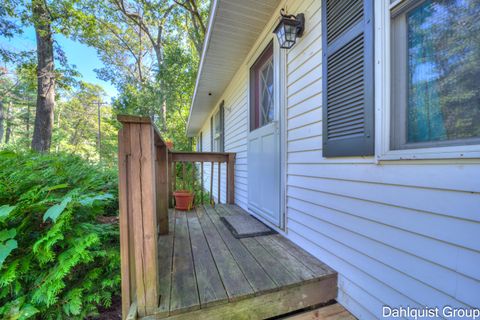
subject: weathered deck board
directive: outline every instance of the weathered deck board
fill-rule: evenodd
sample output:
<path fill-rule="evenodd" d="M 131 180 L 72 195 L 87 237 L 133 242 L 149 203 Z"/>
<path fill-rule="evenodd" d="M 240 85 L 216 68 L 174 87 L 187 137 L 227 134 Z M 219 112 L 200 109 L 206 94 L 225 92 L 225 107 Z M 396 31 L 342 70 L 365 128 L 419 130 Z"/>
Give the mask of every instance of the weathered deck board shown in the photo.
<path fill-rule="evenodd" d="M 230 301 L 233 301 L 239 297 L 253 295 L 254 292 L 242 272 L 228 248 L 208 216 L 205 212 L 204 208 L 201 207 L 197 209 L 198 217 L 202 226 L 205 236 L 210 246 L 211 251 L 218 268 L 219 273 L 228 295 Z"/>
<path fill-rule="evenodd" d="M 199 221 L 196 215 L 188 214 L 187 218 L 190 235 L 193 257 L 201 307 L 205 307 L 220 303 L 228 299 L 226 292 L 221 280 L 216 266 L 203 232 Z"/>
<path fill-rule="evenodd" d="M 219 218 L 218 212 L 224 212 L 223 206 L 216 206 L 215 209 L 206 206 L 207 213 L 234 257 L 242 270 L 248 281 L 257 294 L 266 291 L 272 290 L 278 287 L 275 283 L 240 241 L 236 239 Z"/>
<path fill-rule="evenodd" d="M 232 214 L 242 209 L 229 205 L 201 206 L 189 212 L 171 211 L 169 219 L 170 225 L 169 235 L 159 236 L 159 267 L 160 297 L 158 309 L 154 316 L 149 316 L 144 319 L 230 319 L 235 318 L 262 319 L 279 315 L 323 303 L 335 298 L 337 293 L 337 273 L 289 241 L 278 235 L 271 235 L 237 240 L 220 220 L 220 216 Z"/>
<path fill-rule="evenodd" d="M 159 312 L 161 313 L 168 314 L 170 305 L 171 279 L 172 264 L 173 254 L 173 240 L 175 222 L 175 218 L 173 210 L 169 210 L 169 227 L 170 233 L 166 235 L 159 236 L 158 240 L 159 260 L 159 295 L 160 293 Z"/>
<path fill-rule="evenodd" d="M 293 284 L 298 283 L 303 281 L 300 276 L 295 274 L 291 274 L 284 266 L 278 263 L 277 259 L 273 256 L 254 238 L 245 238 L 240 240 L 255 258 L 259 262 L 269 275 L 272 280 L 279 286 L 288 286 Z"/>
<path fill-rule="evenodd" d="M 277 261 L 285 267 L 292 274 L 298 275 L 302 280 L 310 280 L 315 278 L 313 272 L 288 252 L 281 247 L 275 242 L 268 237 L 258 237 L 257 240 L 272 256 L 276 257 Z"/>
<path fill-rule="evenodd" d="M 333 270 L 325 264 L 314 257 L 307 252 L 290 241 L 286 239 L 280 235 L 274 235 L 269 238 L 276 242 L 292 255 L 294 256 L 311 270 L 313 271 L 316 276 L 320 276 L 328 273 L 333 272 Z"/>
<path fill-rule="evenodd" d="M 170 313 L 175 313 L 197 309 L 200 307 L 196 280 L 189 235 L 186 215 L 187 213 L 176 210 L 175 224 L 174 247 L 172 278 L 171 300 L 170 303 Z M 190 211 L 188 214 L 192 214 Z"/>

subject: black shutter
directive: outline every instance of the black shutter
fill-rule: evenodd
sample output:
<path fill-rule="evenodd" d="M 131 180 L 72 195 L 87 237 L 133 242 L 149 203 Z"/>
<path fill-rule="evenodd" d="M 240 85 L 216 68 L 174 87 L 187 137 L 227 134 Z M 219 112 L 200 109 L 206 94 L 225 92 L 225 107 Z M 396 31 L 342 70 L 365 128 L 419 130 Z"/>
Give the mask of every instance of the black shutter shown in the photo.
<path fill-rule="evenodd" d="M 373 48 L 373 0 L 322 0 L 323 73 L 323 157 L 348 156 L 366 156 L 374 154 L 374 123 Z"/>
<path fill-rule="evenodd" d="M 215 116 L 212 116 L 210 120 L 210 141 L 211 139 L 210 147 L 210 151 L 212 152 L 216 151 L 214 149 L 214 132 L 213 123 L 214 125 L 213 117 Z"/>
<path fill-rule="evenodd" d="M 202 152 L 203 150 L 203 134 L 204 133 L 200 132 L 199 141 L 199 151 Z"/>
<path fill-rule="evenodd" d="M 222 101 L 219 108 L 220 124 L 221 128 L 220 145 L 220 152 L 224 152 L 225 148 L 225 130 L 224 105 L 224 101 Z"/>

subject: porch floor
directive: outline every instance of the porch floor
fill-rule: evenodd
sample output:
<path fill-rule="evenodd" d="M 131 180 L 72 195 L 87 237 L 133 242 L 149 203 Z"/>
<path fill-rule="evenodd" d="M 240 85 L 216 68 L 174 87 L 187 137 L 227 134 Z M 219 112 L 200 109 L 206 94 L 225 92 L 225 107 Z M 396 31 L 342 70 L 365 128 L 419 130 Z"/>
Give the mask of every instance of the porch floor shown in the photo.
<path fill-rule="evenodd" d="M 321 304 L 337 297 L 337 276 L 336 272 L 279 234 L 240 239 L 236 239 L 219 218 L 243 209 L 233 205 L 216 205 L 215 207 L 207 206 L 200 206 L 193 210 L 186 212 L 170 210 L 170 234 L 159 237 L 160 302 L 156 315 L 150 318 L 201 319 L 230 319 L 234 318 L 263 319 Z"/>

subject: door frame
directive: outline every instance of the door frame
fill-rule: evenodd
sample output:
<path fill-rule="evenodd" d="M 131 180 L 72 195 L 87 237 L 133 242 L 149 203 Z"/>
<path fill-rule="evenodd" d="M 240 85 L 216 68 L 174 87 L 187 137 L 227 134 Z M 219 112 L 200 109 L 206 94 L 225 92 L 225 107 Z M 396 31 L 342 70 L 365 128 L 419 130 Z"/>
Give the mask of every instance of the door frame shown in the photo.
<path fill-rule="evenodd" d="M 248 160 L 249 149 L 248 136 L 250 133 L 251 110 L 250 70 L 264 50 L 273 41 L 274 80 L 274 88 L 276 89 L 274 95 L 278 102 L 275 105 L 275 121 L 277 121 L 279 133 L 278 138 L 279 173 L 278 174 L 280 184 L 279 191 L 279 203 L 278 205 L 280 212 L 279 226 L 274 225 L 269 221 L 260 216 L 251 210 L 247 210 L 257 218 L 274 229 L 283 233 L 287 231 L 286 185 L 287 176 L 286 167 L 287 158 L 286 137 L 286 125 L 287 109 L 286 97 L 287 83 L 286 79 L 287 65 L 286 66 L 287 57 L 286 50 L 281 49 L 275 36 L 272 27 L 264 38 L 262 39 L 248 59 L 246 64 L 247 74 L 247 99 L 248 103 L 247 110 L 247 162 Z M 248 203 L 248 192 L 247 194 L 247 205 Z"/>

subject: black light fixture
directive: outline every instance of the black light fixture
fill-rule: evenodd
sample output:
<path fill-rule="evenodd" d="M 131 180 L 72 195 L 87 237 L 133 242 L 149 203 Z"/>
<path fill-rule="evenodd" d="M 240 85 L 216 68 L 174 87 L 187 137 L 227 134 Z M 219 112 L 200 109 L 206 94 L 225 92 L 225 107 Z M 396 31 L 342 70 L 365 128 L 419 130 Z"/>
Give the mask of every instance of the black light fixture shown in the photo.
<path fill-rule="evenodd" d="M 286 49 L 291 49 L 296 42 L 296 37 L 302 37 L 304 29 L 305 21 L 304 14 L 302 13 L 295 15 L 287 15 L 282 7 L 280 11 L 281 17 L 278 24 L 272 33 L 275 33 L 279 42 L 281 48 Z"/>

